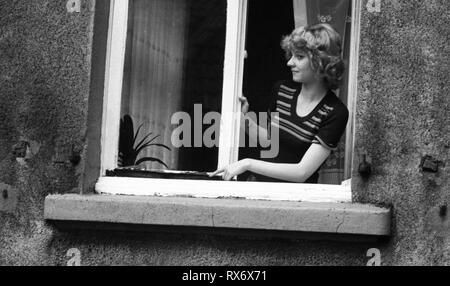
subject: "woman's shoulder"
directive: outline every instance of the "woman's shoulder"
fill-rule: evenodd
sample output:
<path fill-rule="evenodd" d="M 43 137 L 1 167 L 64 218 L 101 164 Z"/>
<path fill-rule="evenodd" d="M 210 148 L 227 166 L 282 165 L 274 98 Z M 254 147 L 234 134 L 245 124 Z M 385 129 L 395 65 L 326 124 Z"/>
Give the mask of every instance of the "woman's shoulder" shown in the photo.
<path fill-rule="evenodd" d="M 326 99 L 324 103 L 324 107 L 328 110 L 334 114 L 348 118 L 349 114 L 349 111 L 346 105 L 342 101 L 336 94 L 336 93 L 330 90 L 327 95 Z"/>

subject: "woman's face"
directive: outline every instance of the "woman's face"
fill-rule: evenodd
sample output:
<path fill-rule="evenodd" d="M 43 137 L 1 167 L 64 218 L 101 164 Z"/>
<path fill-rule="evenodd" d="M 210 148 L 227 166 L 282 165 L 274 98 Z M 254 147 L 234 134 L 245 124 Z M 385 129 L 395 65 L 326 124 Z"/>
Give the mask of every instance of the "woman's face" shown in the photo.
<path fill-rule="evenodd" d="M 310 83 L 318 80 L 317 75 L 311 67 L 309 58 L 306 54 L 302 53 L 297 54 L 292 56 L 288 62 L 287 61 L 287 66 L 290 67 L 292 73 L 293 81 L 301 83 Z"/>

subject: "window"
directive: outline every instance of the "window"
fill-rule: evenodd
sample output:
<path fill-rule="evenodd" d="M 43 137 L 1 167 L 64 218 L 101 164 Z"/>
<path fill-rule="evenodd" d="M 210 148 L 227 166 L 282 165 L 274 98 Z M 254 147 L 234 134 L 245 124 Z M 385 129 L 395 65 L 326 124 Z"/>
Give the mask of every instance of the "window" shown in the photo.
<path fill-rule="evenodd" d="M 240 131 L 239 111 L 240 105 L 237 99 L 243 90 L 249 92 L 256 87 L 251 70 L 255 68 L 251 46 L 259 43 L 254 41 L 265 32 L 252 29 L 269 19 L 256 15 L 259 8 L 269 10 L 273 8 L 257 1 L 235 0 L 194 1 L 184 0 L 145 0 L 124 1 L 112 0 L 108 44 L 102 136 L 101 176 L 96 186 L 97 192 L 112 194 L 183 196 L 195 196 L 211 198 L 224 197 L 240 197 L 254 199 L 308 201 L 351 201 L 350 187 L 340 185 L 272 184 L 267 192 L 268 183 L 256 182 L 230 182 L 152 179 L 144 178 L 106 176 L 108 170 L 115 170 L 119 164 L 119 139 L 121 132 L 120 122 L 127 113 L 133 120 L 132 138 L 141 124 L 140 135 L 163 135 L 151 143 L 169 145 L 174 126 L 161 124 L 172 119 L 174 112 L 181 111 L 195 118 L 196 103 L 201 103 L 200 115 L 210 111 L 220 112 L 221 117 L 218 148 L 181 148 L 168 150 L 160 145 L 154 145 L 143 153 L 149 160 L 143 163 L 148 169 L 160 168 L 164 162 L 173 171 L 213 171 L 217 165 L 223 166 L 238 160 L 239 154 L 246 151 L 239 149 Z M 347 37 L 349 57 L 349 78 L 348 93 L 348 109 L 352 112 L 356 89 L 356 76 L 358 41 L 359 0 L 352 3 L 351 16 L 351 37 Z M 309 23 L 304 5 L 313 5 L 316 1 L 302 0 L 293 0 L 291 9 L 294 15 L 291 19 L 294 24 Z M 350 177 L 353 133 L 351 117 L 345 138 L 345 150 L 340 153 L 346 158 L 345 179 Z M 211 127 L 213 121 L 200 118 L 207 128 Z M 277 5 L 277 9 L 289 14 L 274 0 L 270 5 Z M 281 32 L 288 34 L 293 27 Z M 274 67 L 272 62 L 265 67 Z M 279 45 L 279 39 L 272 44 Z M 189 131 L 197 132 L 194 127 Z M 323 1 L 324 5 L 331 1 Z M 248 54 L 248 62 L 244 61 Z"/>

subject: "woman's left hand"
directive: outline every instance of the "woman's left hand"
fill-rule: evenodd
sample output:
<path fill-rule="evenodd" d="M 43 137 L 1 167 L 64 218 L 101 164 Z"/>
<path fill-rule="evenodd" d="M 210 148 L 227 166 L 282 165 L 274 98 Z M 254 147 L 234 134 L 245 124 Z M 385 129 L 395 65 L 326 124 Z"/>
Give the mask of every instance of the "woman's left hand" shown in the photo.
<path fill-rule="evenodd" d="M 250 165 L 250 161 L 249 159 L 245 159 L 229 165 L 225 167 L 221 168 L 214 172 L 209 174 L 210 178 L 211 177 L 221 174 L 224 181 L 229 181 L 236 176 L 237 176 L 249 170 Z"/>

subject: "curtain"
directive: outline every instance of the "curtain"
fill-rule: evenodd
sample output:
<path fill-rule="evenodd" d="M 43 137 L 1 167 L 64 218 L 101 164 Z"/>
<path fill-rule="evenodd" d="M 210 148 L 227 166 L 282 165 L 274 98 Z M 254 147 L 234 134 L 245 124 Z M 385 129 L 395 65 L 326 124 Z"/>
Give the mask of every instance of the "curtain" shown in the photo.
<path fill-rule="evenodd" d="M 296 27 L 321 23 L 327 23 L 333 26 L 342 37 L 343 47 L 343 56 L 347 64 L 349 59 L 351 22 L 350 20 L 351 14 L 351 0 L 294 0 L 294 16 Z M 319 184 L 341 184 L 346 178 L 344 178 L 345 158 L 345 134 L 338 146 L 338 150 L 332 153 L 320 170 Z M 341 88 L 337 93 L 341 100 L 347 104 L 348 82 L 348 66 L 347 68 L 343 83 Z"/>
<path fill-rule="evenodd" d="M 128 114 L 133 118 L 135 133 L 138 126 L 144 124 L 137 142 L 149 133 L 161 136 L 153 143 L 163 143 L 173 149 L 171 151 L 158 147 L 148 147 L 137 158 L 152 157 L 160 159 L 168 165 L 170 169 L 176 169 L 178 165 L 178 159 L 177 150 L 171 146 L 171 136 L 173 129 L 171 125 L 171 116 L 180 110 L 182 97 L 183 79 L 183 71 L 185 60 L 185 52 L 186 24 L 188 17 L 188 10 L 185 0 L 134 0 L 130 2 L 128 33 L 125 63 L 122 102 L 122 115 Z M 145 167 L 152 169 L 161 169 L 165 167 L 160 164 L 148 162 Z"/>

